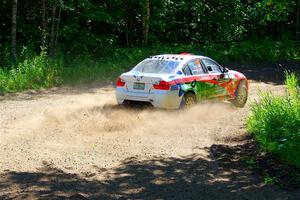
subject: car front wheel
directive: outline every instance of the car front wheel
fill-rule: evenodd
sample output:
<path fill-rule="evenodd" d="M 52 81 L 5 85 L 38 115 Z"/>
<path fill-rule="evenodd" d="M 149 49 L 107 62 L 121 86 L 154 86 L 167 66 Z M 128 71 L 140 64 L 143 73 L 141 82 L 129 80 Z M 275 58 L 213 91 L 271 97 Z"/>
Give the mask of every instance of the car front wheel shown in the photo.
<path fill-rule="evenodd" d="M 244 107 L 245 103 L 246 104 L 248 97 L 248 90 L 246 85 L 245 82 L 241 82 L 238 87 L 236 92 L 236 96 L 234 100 L 232 101 L 233 105 L 235 105 L 237 107 Z"/>

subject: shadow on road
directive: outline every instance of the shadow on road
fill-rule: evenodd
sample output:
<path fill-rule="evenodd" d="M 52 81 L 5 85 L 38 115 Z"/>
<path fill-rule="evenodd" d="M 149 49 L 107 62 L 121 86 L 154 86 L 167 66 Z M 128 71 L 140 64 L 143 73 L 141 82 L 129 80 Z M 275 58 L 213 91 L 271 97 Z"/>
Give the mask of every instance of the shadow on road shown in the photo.
<path fill-rule="evenodd" d="M 19 172 L 9 171 L 0 175 L 0 199 L 14 199 L 12 198 L 27 199 L 107 199 L 216 199 L 299 199 L 300 191 L 283 191 L 278 188 L 264 185 L 251 168 L 244 164 L 246 159 L 249 159 L 257 149 L 253 143 L 248 142 L 244 144 L 235 146 L 214 145 L 209 148 L 205 149 L 209 154 L 209 158 L 200 157 L 200 155 L 194 154 L 179 158 L 154 157 L 153 159 L 141 161 L 135 158 L 129 158 L 123 161 L 122 164 L 107 175 L 106 169 L 96 168 L 99 174 L 74 174 L 68 173 L 48 163 L 44 163 L 43 167 L 35 172 Z M 101 181 L 95 177 L 106 173 L 106 179 Z"/>
<path fill-rule="evenodd" d="M 230 69 L 238 71 L 242 73 L 246 76 L 248 80 L 252 80 L 271 84 L 280 85 L 284 83 L 285 75 L 285 71 L 298 73 L 300 76 L 300 62 L 293 61 L 295 62 L 289 62 L 267 63 L 254 63 L 240 64 L 236 63 L 232 64 L 223 64 Z"/>

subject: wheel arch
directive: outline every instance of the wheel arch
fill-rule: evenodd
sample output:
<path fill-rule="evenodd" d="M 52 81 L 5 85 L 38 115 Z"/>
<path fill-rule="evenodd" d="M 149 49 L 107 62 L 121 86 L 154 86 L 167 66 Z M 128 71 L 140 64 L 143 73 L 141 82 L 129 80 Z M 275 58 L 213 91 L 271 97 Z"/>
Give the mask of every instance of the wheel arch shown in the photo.
<path fill-rule="evenodd" d="M 248 91 L 249 84 L 247 79 L 246 78 L 242 78 L 244 79 L 240 79 L 238 82 L 238 85 L 236 89 L 239 89 L 237 88 L 241 85 L 239 84 L 245 84 L 247 88 Z"/>
<path fill-rule="evenodd" d="M 190 93 L 196 96 L 196 94 L 194 90 L 190 89 L 191 90 L 187 90 L 185 93 L 184 91 L 184 95 L 188 94 L 189 93 Z"/>

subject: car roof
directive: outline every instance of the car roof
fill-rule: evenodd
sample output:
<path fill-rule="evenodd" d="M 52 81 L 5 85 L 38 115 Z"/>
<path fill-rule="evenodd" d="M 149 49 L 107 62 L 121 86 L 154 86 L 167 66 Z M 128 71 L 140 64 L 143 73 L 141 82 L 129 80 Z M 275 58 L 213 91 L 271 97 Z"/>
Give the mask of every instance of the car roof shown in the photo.
<path fill-rule="evenodd" d="M 199 59 L 203 59 L 205 58 L 210 59 L 209 57 L 197 55 L 189 54 L 183 53 L 185 54 L 165 54 L 150 56 L 151 59 L 155 59 L 168 60 L 172 60 L 180 62 L 180 63 L 189 61 L 190 60 L 198 58 Z"/>

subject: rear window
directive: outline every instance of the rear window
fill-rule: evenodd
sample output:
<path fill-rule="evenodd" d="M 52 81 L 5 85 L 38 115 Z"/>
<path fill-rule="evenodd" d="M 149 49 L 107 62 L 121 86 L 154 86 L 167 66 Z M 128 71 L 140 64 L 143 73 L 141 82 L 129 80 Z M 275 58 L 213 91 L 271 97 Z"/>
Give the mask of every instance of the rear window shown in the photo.
<path fill-rule="evenodd" d="M 137 65 L 132 71 L 136 72 L 147 73 L 151 73 L 168 74 L 173 74 L 179 64 L 180 63 L 176 61 L 164 60 L 158 60 L 146 59 Z"/>

